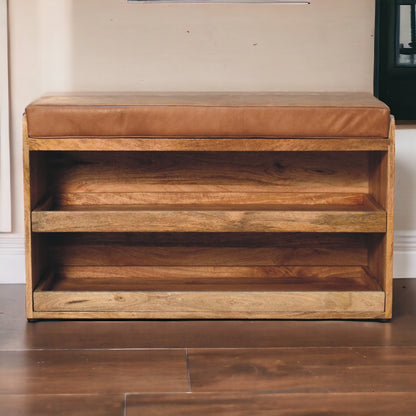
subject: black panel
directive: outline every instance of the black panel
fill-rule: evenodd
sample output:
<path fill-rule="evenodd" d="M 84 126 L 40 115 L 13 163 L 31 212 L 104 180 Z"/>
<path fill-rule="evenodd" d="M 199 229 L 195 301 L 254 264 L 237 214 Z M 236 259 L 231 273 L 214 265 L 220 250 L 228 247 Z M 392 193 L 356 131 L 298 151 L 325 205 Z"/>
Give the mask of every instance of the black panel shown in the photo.
<path fill-rule="evenodd" d="M 400 50 L 399 41 L 399 9 L 400 5 L 414 5 L 416 1 L 402 0 L 376 0 L 376 7 L 375 62 L 375 83 L 374 87 L 375 95 L 390 106 L 392 114 L 399 120 L 416 120 L 416 55 L 415 58 L 415 67 L 410 64 L 402 64 L 398 63 L 398 55 Z M 411 46 L 406 45 L 400 49 L 405 53 L 412 54 Z"/>

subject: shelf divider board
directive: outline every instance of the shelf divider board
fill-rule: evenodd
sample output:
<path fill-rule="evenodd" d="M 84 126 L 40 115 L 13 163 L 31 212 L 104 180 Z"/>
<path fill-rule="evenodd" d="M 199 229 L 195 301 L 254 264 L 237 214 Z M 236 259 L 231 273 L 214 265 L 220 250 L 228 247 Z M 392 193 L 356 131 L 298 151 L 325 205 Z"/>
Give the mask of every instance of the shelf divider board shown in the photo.
<path fill-rule="evenodd" d="M 141 210 L 134 206 L 130 209 L 123 207 L 112 206 L 105 210 L 94 210 L 88 206 L 84 206 L 84 210 L 32 211 L 32 232 L 190 232 L 365 232 L 380 233 L 386 231 L 386 213 L 382 210 L 374 210 L 364 209 L 360 211 L 344 209 L 340 211 L 322 210 L 288 209 L 264 206 L 262 210 L 223 209 L 195 210 L 190 206 L 182 210 L 176 209 L 168 211 L 162 207 L 150 210 Z"/>
<path fill-rule="evenodd" d="M 157 316 L 159 312 L 169 313 L 170 318 L 198 317 L 198 313 L 203 313 L 208 317 L 222 318 L 257 317 L 271 317 L 278 318 L 279 314 L 316 312 L 325 313 L 339 312 L 350 313 L 382 313 L 384 309 L 384 292 L 359 292 L 355 291 L 347 292 L 256 292 L 220 291 L 210 292 L 115 292 L 34 292 L 34 311 L 39 312 L 140 312 L 142 316 L 151 318 Z"/>
<path fill-rule="evenodd" d="M 267 314 L 277 317 L 286 313 L 351 313 L 382 313 L 384 309 L 384 293 L 364 267 L 287 267 L 228 267 L 206 268 L 202 267 L 178 268 L 130 267 L 123 277 L 115 278 L 116 268 L 110 267 L 110 276 L 106 278 L 86 278 L 81 276 L 106 274 L 106 268 L 63 268 L 55 277 L 49 273 L 34 292 L 34 307 L 36 312 L 131 312 L 138 313 L 145 317 L 152 317 L 159 311 L 170 312 L 172 317 L 197 317 L 201 314 L 211 317 L 251 317 L 263 317 Z M 102 283 L 107 278 L 107 286 L 119 285 L 120 290 L 103 290 Z M 64 278 L 73 282 L 60 282 L 59 273 L 64 275 Z M 244 278 L 244 275 L 253 275 L 258 277 Z M 144 281 L 140 274 L 149 276 Z M 310 279 L 301 276 L 308 275 L 314 276 Z M 258 286 L 266 285 L 269 280 L 267 289 Z M 172 280 L 170 284 L 166 284 L 166 279 Z M 131 277 L 131 273 L 139 276 L 135 278 Z M 210 271 L 213 277 L 207 277 Z M 188 284 L 190 288 L 183 289 Z M 229 289 L 234 284 L 234 290 Z M 195 274 L 195 278 L 189 277 Z"/>

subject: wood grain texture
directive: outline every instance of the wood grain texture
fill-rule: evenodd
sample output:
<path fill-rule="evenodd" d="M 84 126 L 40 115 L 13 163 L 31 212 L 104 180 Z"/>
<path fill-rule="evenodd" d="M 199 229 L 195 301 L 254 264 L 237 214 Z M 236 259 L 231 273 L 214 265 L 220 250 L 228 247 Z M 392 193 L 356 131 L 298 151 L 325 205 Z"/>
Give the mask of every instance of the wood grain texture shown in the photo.
<path fill-rule="evenodd" d="M 181 211 L 150 210 L 133 210 L 129 211 L 117 210 L 117 207 L 108 207 L 108 211 L 36 211 L 32 212 L 32 232 L 380 232 L 386 232 L 386 214 L 382 211 L 303 211 L 283 210 L 279 211 L 265 210 L 260 211 L 216 210 L 202 211 L 189 209 Z"/>
<path fill-rule="evenodd" d="M 84 268 L 72 267 L 62 269 L 56 278 L 52 272 L 36 289 L 34 295 L 34 311 L 39 312 L 130 312 L 140 314 L 144 318 L 158 317 L 158 311 L 163 319 L 169 312 L 171 317 L 188 318 L 206 316 L 221 318 L 237 318 L 241 317 L 262 318 L 268 313 L 274 317 L 285 316 L 290 313 L 338 313 L 374 313 L 377 317 L 384 309 L 384 294 L 371 276 L 361 267 L 343 269 L 339 267 L 277 267 L 262 268 L 256 267 L 197 267 L 181 268 L 127 267 L 127 274 L 123 275 L 123 268 L 111 268 L 108 277 L 99 277 L 107 273 L 107 268 L 101 267 L 98 271 L 91 267 Z M 163 275 L 166 268 L 168 275 Z"/>
<path fill-rule="evenodd" d="M 32 209 L 31 198 L 31 192 L 30 157 L 28 142 L 27 125 L 27 120 L 26 115 L 24 115 L 22 124 L 23 136 L 23 162 L 24 194 L 24 208 L 25 248 L 26 296 L 26 312 L 28 320 L 32 317 L 33 309 L 33 300 L 32 296 L 33 290 L 37 282 L 35 277 L 34 279 L 32 275 L 33 271 L 32 260 L 32 245 L 31 222 L 31 213 Z"/>
<path fill-rule="evenodd" d="M 364 234 L 342 233 L 317 234 L 313 233 L 154 233 L 58 233 L 47 235 L 49 258 L 54 259 L 54 265 L 89 266 L 284 266 L 367 266 L 367 243 L 368 236 Z"/>
<path fill-rule="evenodd" d="M 92 312 L 77 311 L 73 312 L 33 312 L 33 318 L 36 320 L 55 320 L 53 319 L 70 320 L 141 320 L 145 319 L 156 320 L 188 319 L 203 320 L 209 319 L 211 320 L 232 319 L 255 320 L 279 319 L 292 320 L 296 319 L 303 320 L 377 320 L 384 319 L 384 309 L 380 312 L 367 312 L 363 311 L 357 312 L 351 312 L 341 311 L 330 312 L 326 311 L 322 312 L 311 311 L 305 312 L 277 312 L 270 315 L 270 311 L 254 313 L 250 311 L 236 312 L 230 312 L 226 315 L 222 312 L 199 311 L 195 310 L 191 312 L 170 311 L 142 312 L 135 311 L 131 312 L 116 311 Z"/>
<path fill-rule="evenodd" d="M 246 279 L 253 283 L 274 282 L 284 284 L 294 283 L 301 287 L 305 279 L 309 280 L 309 284 L 326 284 L 335 288 L 342 289 L 346 283 L 365 289 L 380 289 L 379 285 L 370 278 L 368 271 L 359 266 L 351 266 L 326 267 L 312 266 L 305 267 L 299 266 L 271 266 L 267 267 L 251 266 L 231 266 L 227 267 L 221 266 L 190 266 L 184 267 L 176 266 L 126 266 L 122 267 L 118 266 L 97 267 L 87 266 L 66 266 L 56 270 L 57 279 L 54 283 L 53 290 L 75 290 L 85 278 L 93 285 L 94 279 L 117 278 L 122 286 L 124 278 L 127 287 L 136 282 L 139 286 L 153 284 L 157 287 L 160 281 L 164 284 L 183 286 L 196 284 L 223 283 L 223 279 L 229 279 L 230 283 L 237 284 L 239 279 Z M 42 290 L 52 290 L 51 288 Z"/>
<path fill-rule="evenodd" d="M 357 267 L 341 271 L 339 267 L 314 267 L 309 271 L 308 267 L 263 268 L 239 267 L 234 268 L 214 267 L 167 268 L 167 275 L 163 276 L 165 267 L 128 267 L 124 276 L 122 268 L 110 268 L 108 277 L 96 277 L 107 273 L 107 268 L 103 267 L 96 271 L 91 267 L 84 268 L 71 267 L 62 269 L 56 279 L 53 274 L 47 275 L 34 294 L 34 308 L 36 312 L 130 312 L 139 314 L 143 317 L 157 317 L 158 310 L 164 318 L 168 312 L 173 317 L 201 317 L 205 312 L 208 316 L 221 318 L 246 317 L 248 313 L 253 318 L 264 317 L 267 312 L 272 316 L 286 316 L 289 312 L 306 314 L 311 311 L 316 312 L 373 313 L 377 315 L 384 310 L 384 295 L 373 279 L 363 268 Z"/>
<path fill-rule="evenodd" d="M 373 202 L 368 200 L 368 195 L 357 193 L 331 193 L 325 192 L 319 193 L 315 192 L 293 193 L 257 192 L 253 193 L 243 192 L 171 192 L 167 193 L 147 192 L 73 192 L 69 193 L 54 194 L 53 198 L 56 209 L 74 209 L 79 206 L 94 205 L 103 209 L 109 205 L 117 205 L 120 209 L 134 205 L 154 205 L 158 207 L 184 205 L 199 205 L 207 208 L 222 204 L 226 204 L 236 207 L 246 206 L 250 207 L 269 204 L 282 205 L 295 205 L 306 208 L 310 207 L 325 206 L 328 210 L 339 205 L 346 206 L 346 209 L 377 209 Z"/>
<path fill-rule="evenodd" d="M 292 266 L 280 267 L 228 267 L 214 266 L 208 267 L 198 266 L 178 267 L 130 266 L 117 267 L 67 266 L 58 269 L 46 275 L 44 280 L 37 286 L 36 291 L 169 291 L 199 291 L 226 290 L 247 291 L 253 290 L 272 291 L 329 291 L 381 291 L 380 287 L 367 270 L 359 266 L 353 267 L 340 266 L 336 267 L 319 267 L 315 266 L 307 267 Z"/>
<path fill-rule="evenodd" d="M 32 395 L 25 394 L 11 395 L 1 395 L 0 402 L 0 414 L 10 416 L 54 416 L 58 415 L 63 416 L 124 416 L 124 394 L 112 395 L 113 394 L 91 395 L 69 395 L 65 394 L 59 395 L 46 394 Z"/>
<path fill-rule="evenodd" d="M 57 265 L 82 267 L 107 266 L 114 268 L 146 266 L 161 267 L 199 267 L 241 267 L 282 265 L 287 262 L 289 266 L 296 265 L 319 266 L 367 264 L 366 238 L 364 234 L 271 234 L 201 234 L 197 233 L 149 234 L 134 233 L 124 234 L 76 234 L 49 235 L 50 243 L 49 255 Z M 209 292 L 205 290 L 203 293 L 167 291 L 161 287 L 155 293 L 145 292 L 127 293 L 117 290 L 113 292 L 35 292 L 36 318 L 125 319 L 242 318 L 268 319 L 268 308 L 274 318 L 352 318 L 378 318 L 383 309 L 380 305 L 384 304 L 384 294 L 379 291 L 356 293 L 348 292 L 338 293 L 325 290 L 312 295 L 309 302 L 303 293 L 280 292 L 266 296 L 266 292 Z M 302 302 L 306 302 L 312 309 L 303 309 Z M 128 274 L 138 269 L 129 268 Z M 338 312 L 335 305 L 341 308 Z"/>
<path fill-rule="evenodd" d="M 346 416 L 389 416 L 393 415 L 408 416 L 414 416 L 416 407 L 416 393 L 383 393 L 376 393 L 287 394 L 219 393 L 168 394 L 140 395 L 127 394 L 126 416 L 160 416 L 164 415 L 175 416 L 207 415 L 230 416 L 294 416 L 317 415 Z"/>
<path fill-rule="evenodd" d="M 381 392 L 416 392 L 416 347 L 385 347 L 383 348 L 343 348 L 333 349 L 317 348 L 265 349 L 247 350 L 243 349 L 227 350 L 189 350 L 188 355 L 190 370 L 191 386 L 192 392 L 256 391 L 261 392 L 292 393 Z"/>
<path fill-rule="evenodd" d="M 126 193 L 155 192 L 161 193 L 170 192 L 248 192 L 317 192 L 368 193 L 368 152 L 191 152 L 48 152 L 48 168 L 54 178 L 53 192 L 59 194 L 63 193 L 102 192 L 122 192 Z"/>
<path fill-rule="evenodd" d="M 387 231 L 385 236 L 385 240 L 384 287 L 386 294 L 386 318 L 391 318 L 392 314 L 393 280 L 393 251 L 394 229 L 394 203 L 395 181 L 395 121 L 392 116 L 389 135 L 390 137 L 390 145 L 388 153 L 386 180 L 386 205 L 384 206 L 387 213 Z"/>
<path fill-rule="evenodd" d="M 31 212 L 45 196 L 48 188 L 45 155 L 41 153 L 35 153 L 29 152 L 27 130 L 27 120 L 25 115 L 23 121 L 23 154 L 24 198 L 25 243 L 25 255 L 26 285 L 26 309 L 28 318 L 32 318 L 33 308 L 33 303 L 32 292 L 44 271 L 47 263 L 44 240 L 42 236 L 33 234 L 32 231 Z"/>
<path fill-rule="evenodd" d="M 91 151 L 204 151 L 363 151 L 386 150 L 388 146 L 387 139 L 368 138 L 364 140 L 355 138 L 331 139 L 261 139 L 257 138 L 251 139 L 234 138 L 230 139 L 213 138 L 205 139 L 193 139 L 139 138 L 126 139 L 118 138 L 106 138 L 72 139 L 68 138 L 62 139 L 37 139 L 29 138 L 30 150 Z"/>
<path fill-rule="evenodd" d="M 389 137 L 389 148 L 387 152 L 378 152 L 371 155 L 370 160 L 370 173 L 369 192 L 379 204 L 383 207 L 386 212 L 387 217 L 386 228 L 386 233 L 381 236 L 373 238 L 373 242 L 370 246 L 369 253 L 369 266 L 372 272 L 378 279 L 380 284 L 386 292 L 386 305 L 385 318 L 391 318 L 392 314 L 393 248 L 394 210 L 394 188 L 395 166 L 395 127 L 394 118 L 391 118 Z"/>
<path fill-rule="evenodd" d="M 159 391 L 188 392 L 188 380 L 185 354 L 185 350 L 96 351 L 39 350 L 31 351 L 0 351 L 0 395 L 5 394 L 42 394 L 46 392 L 50 394 L 110 394 L 123 393 L 129 391 L 143 391 L 154 392 Z"/>
<path fill-rule="evenodd" d="M 343 292 L 336 291 L 302 292 L 295 291 L 277 292 L 247 291 L 241 292 L 236 290 L 224 292 L 220 290 L 199 292 L 163 291 L 156 292 L 148 291 L 123 292 L 119 291 L 109 292 L 104 291 L 96 292 L 34 292 L 34 311 L 39 312 L 128 312 L 141 314 L 142 318 L 158 318 L 160 312 L 160 318 L 202 318 L 204 313 L 209 318 L 225 319 L 244 318 L 263 319 L 267 317 L 273 318 L 288 317 L 291 313 L 306 316 L 311 312 L 324 316 L 325 311 L 330 318 L 332 313 L 339 317 L 350 314 L 360 314 L 376 317 L 384 310 L 384 293 L 380 291 L 368 292 L 347 291 Z"/>

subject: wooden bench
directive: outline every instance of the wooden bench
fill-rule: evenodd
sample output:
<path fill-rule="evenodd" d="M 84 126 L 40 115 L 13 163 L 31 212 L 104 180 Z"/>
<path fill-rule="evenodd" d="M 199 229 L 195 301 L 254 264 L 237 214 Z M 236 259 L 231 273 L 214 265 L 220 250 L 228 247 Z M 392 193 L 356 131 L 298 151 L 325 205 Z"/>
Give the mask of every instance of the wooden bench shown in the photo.
<path fill-rule="evenodd" d="M 191 93 L 165 94 L 124 94 L 67 95 L 44 97 L 27 106 L 24 123 L 25 206 L 27 273 L 27 319 L 173 319 L 192 318 L 389 319 L 392 312 L 392 257 L 394 169 L 394 121 L 385 105 L 368 94 Z"/>

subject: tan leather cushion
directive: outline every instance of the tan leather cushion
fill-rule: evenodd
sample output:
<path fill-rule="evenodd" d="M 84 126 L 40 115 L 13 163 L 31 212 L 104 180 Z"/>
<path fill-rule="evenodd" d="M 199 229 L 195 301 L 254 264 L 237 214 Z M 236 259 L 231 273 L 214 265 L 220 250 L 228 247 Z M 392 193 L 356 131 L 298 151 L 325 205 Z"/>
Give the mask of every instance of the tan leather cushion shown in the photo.
<path fill-rule="evenodd" d="M 41 138 L 54 137 L 258 137 L 297 138 L 387 137 L 389 125 L 389 108 L 370 94 L 362 93 L 118 93 L 116 94 L 86 94 L 51 96 L 43 97 L 29 105 L 26 110 L 29 136 Z"/>

